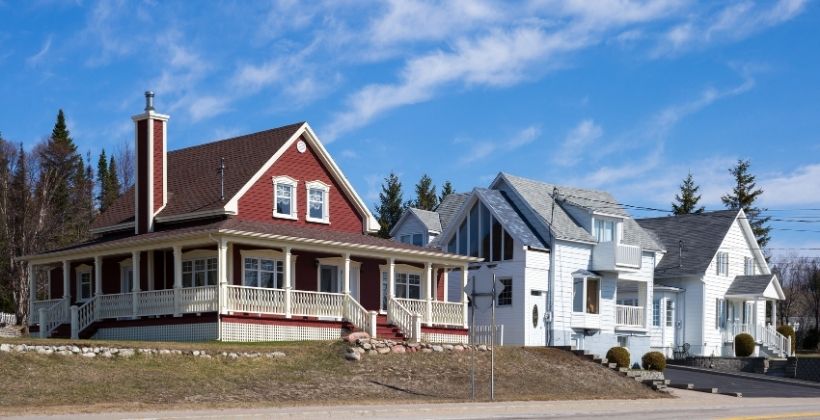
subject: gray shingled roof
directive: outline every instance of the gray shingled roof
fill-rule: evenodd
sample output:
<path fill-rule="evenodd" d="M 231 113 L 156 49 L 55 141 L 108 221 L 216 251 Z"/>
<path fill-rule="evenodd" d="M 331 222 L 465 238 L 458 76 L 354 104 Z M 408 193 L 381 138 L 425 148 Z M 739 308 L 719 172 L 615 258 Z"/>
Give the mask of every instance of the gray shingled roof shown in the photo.
<path fill-rule="evenodd" d="M 517 238 L 526 246 L 543 249 L 548 249 L 548 245 L 529 225 L 514 208 L 514 207 L 501 191 L 477 188 L 474 191 L 490 209 L 510 235 Z"/>
<path fill-rule="evenodd" d="M 764 274 L 762 275 L 748 275 L 736 276 L 726 293 L 727 296 L 736 295 L 762 295 L 770 284 L 775 274 Z"/>
<path fill-rule="evenodd" d="M 667 254 L 656 267 L 655 278 L 673 277 L 689 275 L 703 275 L 717 252 L 723 240 L 738 214 L 738 210 L 725 210 L 698 214 L 669 216 L 657 218 L 638 219 L 637 223 L 646 230 L 652 231 L 660 240 L 667 249 Z M 683 243 L 682 252 L 679 253 L 679 243 L 682 239 Z"/>
<path fill-rule="evenodd" d="M 607 192 L 555 185 L 502 173 L 501 178 L 507 181 L 540 217 L 542 223 L 550 227 L 552 233 L 557 239 L 580 242 L 594 243 L 596 239 L 592 235 L 572 218 L 562 205 L 571 205 L 595 211 L 624 217 L 624 234 L 623 243 L 631 245 L 640 245 L 644 250 L 661 251 L 665 249 L 655 236 L 647 232 L 632 219 L 623 207 L 619 205 L 613 196 Z M 557 187 L 559 199 L 564 201 L 556 206 L 552 196 Z"/>
<path fill-rule="evenodd" d="M 453 193 L 446 196 L 436 209 L 440 219 L 441 231 L 444 232 L 448 227 L 453 218 L 455 217 L 469 196 L 469 194 L 463 193 Z"/>
<path fill-rule="evenodd" d="M 442 228 L 439 217 L 439 214 L 435 212 L 416 208 L 408 208 L 408 210 L 418 218 L 428 231 L 442 232 Z"/>

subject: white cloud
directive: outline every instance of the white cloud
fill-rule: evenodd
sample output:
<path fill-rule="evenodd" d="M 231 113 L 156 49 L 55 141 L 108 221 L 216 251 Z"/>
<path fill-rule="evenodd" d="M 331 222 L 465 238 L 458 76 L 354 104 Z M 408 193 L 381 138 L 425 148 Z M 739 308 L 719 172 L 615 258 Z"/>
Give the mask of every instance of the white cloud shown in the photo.
<path fill-rule="evenodd" d="M 582 121 L 568 133 L 559 149 L 552 159 L 555 164 L 561 166 L 571 166 L 577 164 L 590 146 L 602 136 L 603 132 L 602 128 L 591 119 L 587 119 Z"/>
<path fill-rule="evenodd" d="M 44 42 L 42 46 L 38 52 L 31 56 L 26 59 L 26 64 L 31 67 L 35 67 L 39 65 L 46 56 L 51 48 L 53 35 L 49 35 Z"/>
<path fill-rule="evenodd" d="M 222 97 L 212 96 L 202 96 L 191 99 L 187 105 L 188 111 L 193 122 L 197 122 L 204 119 L 221 114 L 227 111 L 229 108 L 228 100 Z"/>
<path fill-rule="evenodd" d="M 788 173 L 771 175 L 766 177 L 758 177 L 759 184 L 764 191 L 761 196 L 761 202 L 764 207 L 781 208 L 785 206 L 816 204 L 820 204 L 820 163 L 816 163 L 798 167 Z"/>
<path fill-rule="evenodd" d="M 540 136 L 541 131 L 538 126 L 532 125 L 519 131 L 514 135 L 506 140 L 498 141 L 482 141 L 474 142 L 460 137 L 453 142 L 464 144 L 464 154 L 458 162 L 462 165 L 470 164 L 496 154 L 503 153 L 508 153 L 531 143 Z"/>

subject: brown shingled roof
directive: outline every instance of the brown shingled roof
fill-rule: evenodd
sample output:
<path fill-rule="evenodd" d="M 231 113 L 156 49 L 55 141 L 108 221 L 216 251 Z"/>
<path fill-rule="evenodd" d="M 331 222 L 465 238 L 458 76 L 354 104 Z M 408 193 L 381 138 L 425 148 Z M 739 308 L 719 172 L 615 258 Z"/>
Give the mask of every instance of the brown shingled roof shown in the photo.
<path fill-rule="evenodd" d="M 168 202 L 166 206 L 157 216 L 161 217 L 175 216 L 195 212 L 219 209 L 268 161 L 304 123 L 302 122 L 260 132 L 186 148 L 169 152 L 167 156 Z M 134 191 L 133 187 L 128 190 L 105 211 L 96 218 L 90 228 L 97 229 L 134 221 Z M 220 158 L 225 158 L 225 202 L 220 201 L 220 184 L 217 169 Z"/>

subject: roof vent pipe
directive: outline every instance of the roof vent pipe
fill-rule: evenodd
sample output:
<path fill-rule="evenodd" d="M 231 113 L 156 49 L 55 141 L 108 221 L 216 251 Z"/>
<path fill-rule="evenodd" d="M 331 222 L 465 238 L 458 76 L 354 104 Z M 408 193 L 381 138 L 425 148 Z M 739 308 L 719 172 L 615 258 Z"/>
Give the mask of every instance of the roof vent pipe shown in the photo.
<path fill-rule="evenodd" d="M 154 109 L 153 100 L 154 96 L 154 92 L 150 91 L 146 91 L 145 93 L 145 97 L 146 101 L 145 111 L 153 111 Z"/>

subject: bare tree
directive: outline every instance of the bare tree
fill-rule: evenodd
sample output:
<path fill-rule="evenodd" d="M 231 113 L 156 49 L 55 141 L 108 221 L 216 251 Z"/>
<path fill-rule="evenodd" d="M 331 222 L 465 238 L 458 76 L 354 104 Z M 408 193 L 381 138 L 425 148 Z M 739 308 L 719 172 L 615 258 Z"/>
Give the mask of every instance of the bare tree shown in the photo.
<path fill-rule="evenodd" d="M 123 193 L 133 186 L 135 175 L 135 160 L 134 153 L 131 141 L 125 140 L 118 148 L 116 152 L 117 169 L 120 182 L 121 189 L 120 193 Z"/>
<path fill-rule="evenodd" d="M 820 328 L 820 264 L 815 260 L 811 260 L 805 259 L 800 270 L 805 282 L 804 284 L 805 296 L 808 301 L 810 309 L 814 317 L 814 328 L 816 329 Z"/>
<path fill-rule="evenodd" d="M 806 301 L 804 292 L 806 287 L 805 283 L 805 279 L 801 272 L 802 262 L 795 253 L 774 264 L 773 268 L 773 272 L 777 274 L 781 284 L 785 297 L 783 301 L 777 301 L 778 309 L 778 318 L 782 323 L 786 323 L 790 319 L 806 317 Z"/>

